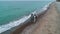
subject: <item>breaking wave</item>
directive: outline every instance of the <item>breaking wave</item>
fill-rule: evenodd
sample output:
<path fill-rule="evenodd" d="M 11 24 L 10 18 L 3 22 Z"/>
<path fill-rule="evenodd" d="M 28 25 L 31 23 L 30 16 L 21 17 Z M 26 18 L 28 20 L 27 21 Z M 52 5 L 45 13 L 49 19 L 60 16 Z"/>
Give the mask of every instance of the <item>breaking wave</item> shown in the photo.
<path fill-rule="evenodd" d="M 18 20 L 11 22 L 7 24 L 3 25 L 0 26 L 0 33 L 1 33 L 10 29 L 21 24 L 22 23 L 23 23 L 32 16 L 30 14 L 29 16 L 25 16 L 22 18 Z M 44 10 L 48 10 L 46 9 L 50 6 L 48 5 L 52 3 L 51 1 L 50 3 L 46 5 L 41 9 Z M 33 14 L 36 13 L 34 10 Z M 39 13 L 39 12 L 38 11 L 38 13 Z"/>
<path fill-rule="evenodd" d="M 31 15 L 27 16 L 26 16 L 16 21 L 11 22 L 7 24 L 3 25 L 0 26 L 0 33 L 1 33 L 10 29 L 14 27 L 19 25 L 24 22 L 31 17 L 29 16 Z"/>

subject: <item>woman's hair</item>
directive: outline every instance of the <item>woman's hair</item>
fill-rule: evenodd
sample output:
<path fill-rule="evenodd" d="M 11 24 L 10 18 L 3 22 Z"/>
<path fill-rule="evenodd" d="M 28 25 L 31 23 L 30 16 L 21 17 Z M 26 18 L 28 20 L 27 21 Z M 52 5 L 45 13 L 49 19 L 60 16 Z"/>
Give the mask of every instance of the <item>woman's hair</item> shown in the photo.
<path fill-rule="evenodd" d="M 60 2 L 60 0 L 55 0 L 59 2 Z"/>

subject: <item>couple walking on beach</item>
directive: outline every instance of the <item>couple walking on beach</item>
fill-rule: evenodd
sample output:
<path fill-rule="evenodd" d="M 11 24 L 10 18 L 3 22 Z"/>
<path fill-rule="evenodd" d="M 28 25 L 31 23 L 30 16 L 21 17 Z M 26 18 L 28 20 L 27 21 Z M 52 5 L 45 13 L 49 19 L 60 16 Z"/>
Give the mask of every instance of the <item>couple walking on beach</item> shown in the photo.
<path fill-rule="evenodd" d="M 37 15 L 35 14 L 31 14 L 31 22 L 35 23 L 37 20 Z"/>

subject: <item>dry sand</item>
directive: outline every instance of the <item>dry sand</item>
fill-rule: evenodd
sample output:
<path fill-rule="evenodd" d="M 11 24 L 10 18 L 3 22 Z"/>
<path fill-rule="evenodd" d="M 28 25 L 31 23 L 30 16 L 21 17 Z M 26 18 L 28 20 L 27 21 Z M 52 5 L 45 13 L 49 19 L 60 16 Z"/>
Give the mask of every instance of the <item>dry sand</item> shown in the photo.
<path fill-rule="evenodd" d="M 60 25 L 59 17 L 60 19 L 58 12 L 57 13 L 55 4 L 52 4 L 46 14 L 41 18 L 39 18 L 37 22 L 31 25 L 26 27 L 23 31 L 23 32 L 19 34 L 60 34 L 59 32 L 60 32 L 59 26 L 60 28 L 59 24 Z M 59 30 L 59 31 L 58 32 L 58 30 Z"/>
<path fill-rule="evenodd" d="M 45 14 L 40 18 L 38 18 L 37 22 L 26 27 L 24 29 L 20 34 L 60 34 L 60 25 L 59 27 L 60 23 L 60 14 L 57 10 L 56 12 L 56 8 L 55 4 L 52 4 L 46 13 L 47 14 Z M 17 31 L 16 30 L 16 32 L 17 32 Z"/>

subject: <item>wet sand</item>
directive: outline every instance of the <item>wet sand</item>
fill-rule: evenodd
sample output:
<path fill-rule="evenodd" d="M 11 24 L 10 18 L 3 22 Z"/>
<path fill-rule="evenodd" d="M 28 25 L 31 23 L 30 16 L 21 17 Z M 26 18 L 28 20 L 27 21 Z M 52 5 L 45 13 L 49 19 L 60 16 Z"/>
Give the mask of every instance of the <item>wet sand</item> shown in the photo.
<path fill-rule="evenodd" d="M 45 15 L 41 18 L 40 17 L 36 23 L 29 26 L 24 29 L 22 33 L 19 34 L 58 34 L 56 30 L 57 30 L 57 25 L 58 27 L 57 21 L 58 23 L 58 17 L 59 15 L 57 11 L 56 12 L 56 8 L 55 4 L 52 4 Z"/>
<path fill-rule="evenodd" d="M 46 15 L 45 13 L 42 17 L 38 18 L 37 22 L 29 25 L 25 27 L 23 27 L 23 31 L 21 32 L 19 34 L 59 34 L 59 30 L 58 32 L 59 28 L 58 26 L 60 25 L 59 21 L 60 23 L 59 19 L 60 20 L 59 14 L 56 10 L 56 8 L 55 4 L 56 3 L 52 4 L 46 13 Z M 18 33 L 16 33 L 17 32 L 19 31 L 17 31 L 16 30 L 15 34 L 18 34 Z"/>

